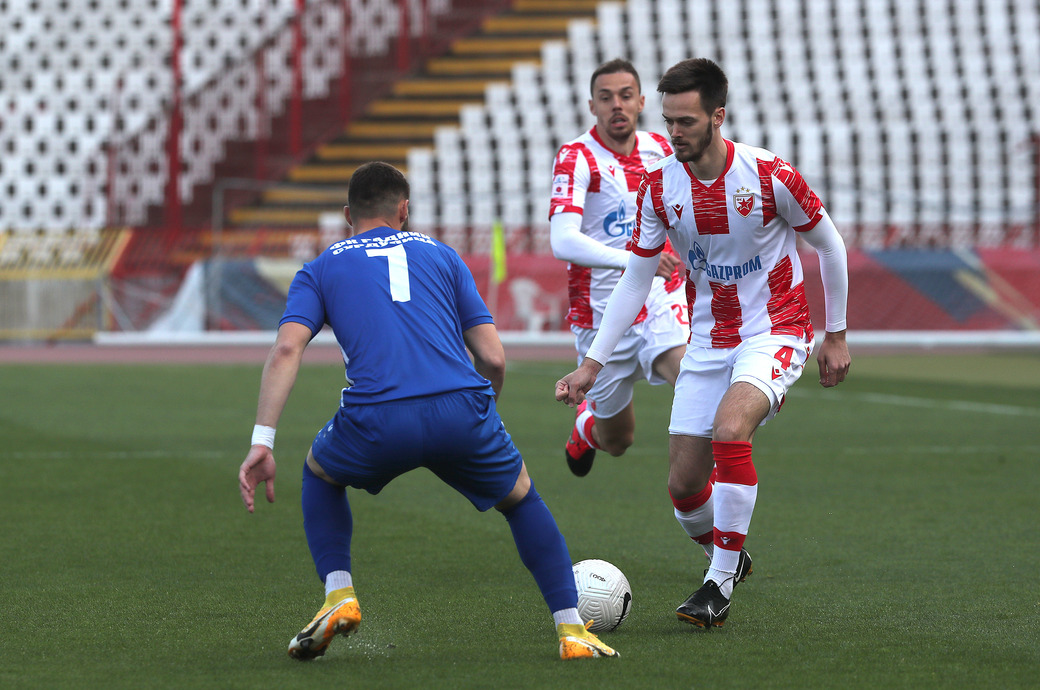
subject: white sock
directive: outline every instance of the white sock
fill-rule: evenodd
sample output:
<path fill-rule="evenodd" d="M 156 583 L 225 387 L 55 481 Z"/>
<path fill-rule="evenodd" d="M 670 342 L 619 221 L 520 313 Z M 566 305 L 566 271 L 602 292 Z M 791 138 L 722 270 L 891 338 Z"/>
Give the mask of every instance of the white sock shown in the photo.
<path fill-rule="evenodd" d="M 575 417 L 575 425 L 577 432 L 580 438 L 587 443 L 596 447 L 593 440 L 586 435 L 585 431 L 588 420 L 593 417 L 592 411 L 587 408 Z M 590 434 L 591 436 L 591 426 L 589 426 Z"/>
<path fill-rule="evenodd" d="M 748 531 L 757 498 L 758 485 L 733 484 L 720 482 L 716 482 L 714 489 L 715 508 L 714 513 L 714 528 L 723 533 L 729 532 L 746 535 Z"/>
<path fill-rule="evenodd" d="M 714 511 L 712 497 L 709 497 L 708 501 L 701 506 L 691 511 L 682 511 L 677 508 L 673 508 L 674 517 L 692 541 L 706 534 L 710 536 L 713 530 Z M 695 542 L 704 548 L 705 554 L 710 559 L 712 555 L 713 544 L 710 542 L 706 544 Z"/>
<path fill-rule="evenodd" d="M 325 583 L 325 590 L 326 596 L 330 593 L 337 590 L 352 586 L 352 574 L 348 571 L 339 570 L 331 572 L 327 575 Z"/>
<path fill-rule="evenodd" d="M 715 530 L 725 533 L 747 534 L 757 498 L 758 485 L 735 484 L 717 481 L 715 485 Z M 714 581 L 719 585 L 721 593 L 729 599 L 732 594 L 740 551 L 717 547 L 714 551 L 713 559 L 706 578 Z"/>
<path fill-rule="evenodd" d="M 714 557 L 705 577 L 705 581 L 712 580 L 718 584 L 721 592 L 726 598 L 731 598 L 734 584 L 736 571 L 741 551 L 735 551 L 719 548 L 714 550 Z"/>
<path fill-rule="evenodd" d="M 584 623 L 581 619 L 576 608 L 567 608 L 556 611 L 552 614 L 556 625 L 565 624 L 573 624 L 584 625 Z"/>

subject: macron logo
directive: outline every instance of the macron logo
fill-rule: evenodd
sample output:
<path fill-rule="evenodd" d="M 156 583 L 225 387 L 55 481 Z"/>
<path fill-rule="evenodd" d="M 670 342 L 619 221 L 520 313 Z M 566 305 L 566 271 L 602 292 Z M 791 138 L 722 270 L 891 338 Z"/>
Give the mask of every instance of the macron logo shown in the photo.
<path fill-rule="evenodd" d="M 678 219 L 680 219 L 683 211 L 683 204 L 675 204 L 671 206 L 675 212 Z"/>

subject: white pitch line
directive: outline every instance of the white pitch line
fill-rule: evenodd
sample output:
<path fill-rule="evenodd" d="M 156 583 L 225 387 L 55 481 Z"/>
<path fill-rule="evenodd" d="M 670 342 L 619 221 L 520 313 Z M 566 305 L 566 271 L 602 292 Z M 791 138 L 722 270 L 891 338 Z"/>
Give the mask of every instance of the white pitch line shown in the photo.
<path fill-rule="evenodd" d="M 968 455 L 991 456 L 994 452 L 1019 453 L 1024 455 L 1040 453 L 1040 446 L 1034 445 L 996 445 L 992 446 L 895 446 L 846 447 L 842 450 L 843 454 L 864 454 L 874 456 L 887 453 L 899 454 L 906 453 L 921 455 L 928 454 L 951 455 Z"/>
<path fill-rule="evenodd" d="M 820 399 L 827 398 L 855 399 L 878 404 L 936 409 L 942 409 L 973 413 L 983 413 L 1012 416 L 1035 417 L 1040 418 L 1040 408 L 957 400 L 939 400 L 889 394 L 865 393 L 859 394 L 830 391 L 810 394 Z M 791 391 L 803 396 L 803 391 Z"/>
<path fill-rule="evenodd" d="M 198 451 L 178 452 L 166 450 L 139 450 L 135 451 L 28 451 L 0 452 L 0 459 L 25 460 L 66 460 L 70 459 L 85 460 L 135 460 L 176 459 L 224 459 L 227 454 L 214 451 Z"/>

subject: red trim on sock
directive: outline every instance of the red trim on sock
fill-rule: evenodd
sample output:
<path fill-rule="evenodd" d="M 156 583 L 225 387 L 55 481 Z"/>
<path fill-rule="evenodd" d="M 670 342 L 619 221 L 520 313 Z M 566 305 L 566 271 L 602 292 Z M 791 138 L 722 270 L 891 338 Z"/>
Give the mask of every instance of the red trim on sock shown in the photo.
<path fill-rule="evenodd" d="M 714 539 L 714 532 L 708 532 L 696 537 L 691 537 L 692 540 L 701 545 L 712 544 Z"/>
<path fill-rule="evenodd" d="M 753 486 L 758 483 L 757 475 L 752 459 L 752 444 L 748 442 L 724 442 L 712 441 L 713 454 L 716 465 L 717 482 Z"/>
<path fill-rule="evenodd" d="M 715 547 L 731 551 L 740 551 L 743 547 L 746 535 L 735 532 L 724 532 L 714 529 L 713 534 L 713 542 Z"/>
<path fill-rule="evenodd" d="M 700 492 L 691 496 L 681 499 L 677 499 L 669 493 L 674 507 L 682 512 L 689 512 L 701 507 L 705 504 L 712 494 L 712 484 L 708 483 Z"/>

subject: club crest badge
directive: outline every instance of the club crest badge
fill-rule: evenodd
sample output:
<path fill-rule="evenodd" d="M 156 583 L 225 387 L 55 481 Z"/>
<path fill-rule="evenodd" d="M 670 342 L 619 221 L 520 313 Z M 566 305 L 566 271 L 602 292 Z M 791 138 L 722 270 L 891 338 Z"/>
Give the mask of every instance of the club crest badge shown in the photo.
<path fill-rule="evenodd" d="M 552 198 L 565 198 L 570 196 L 571 192 L 571 180 L 570 175 L 564 174 L 560 174 L 553 177 Z"/>
<path fill-rule="evenodd" d="M 656 162 L 663 157 L 655 151 L 640 151 L 640 155 L 644 165 L 644 167 L 648 167 Z"/>
<path fill-rule="evenodd" d="M 751 190 L 745 187 L 741 187 L 733 196 L 733 202 L 735 210 L 743 217 L 748 217 L 754 208 L 755 202 L 755 198 Z"/>

